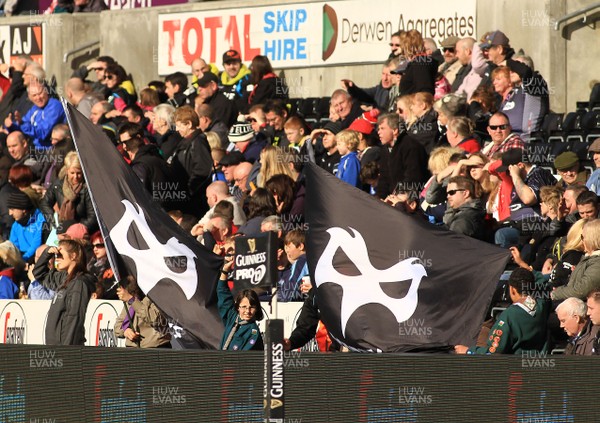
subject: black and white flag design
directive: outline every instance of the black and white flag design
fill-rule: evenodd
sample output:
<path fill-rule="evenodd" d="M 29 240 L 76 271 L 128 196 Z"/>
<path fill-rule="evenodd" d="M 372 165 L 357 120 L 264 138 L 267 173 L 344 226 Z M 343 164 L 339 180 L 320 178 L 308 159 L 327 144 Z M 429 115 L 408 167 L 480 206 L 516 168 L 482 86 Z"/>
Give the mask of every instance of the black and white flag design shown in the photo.
<path fill-rule="evenodd" d="M 435 227 L 423 220 L 410 216 L 347 184 L 313 164 L 306 166 L 307 181 L 306 220 L 308 224 L 307 253 L 308 265 L 317 287 L 317 301 L 323 321 L 332 336 L 352 350 L 393 352 L 441 349 L 457 344 L 473 345 L 500 276 L 510 256 L 507 251 L 486 243 Z"/>
<path fill-rule="evenodd" d="M 117 280 L 122 279 L 128 275 L 135 276 L 140 287 L 168 317 L 172 336 L 178 344 L 192 347 L 217 349 L 224 329 L 217 311 L 216 300 L 216 285 L 222 263 L 222 259 L 206 249 L 180 228 L 162 208 L 151 197 L 138 178 L 125 162 L 111 141 L 107 138 L 99 127 L 93 124 L 72 106 L 63 102 L 85 178 L 105 241 L 109 258 Z"/>

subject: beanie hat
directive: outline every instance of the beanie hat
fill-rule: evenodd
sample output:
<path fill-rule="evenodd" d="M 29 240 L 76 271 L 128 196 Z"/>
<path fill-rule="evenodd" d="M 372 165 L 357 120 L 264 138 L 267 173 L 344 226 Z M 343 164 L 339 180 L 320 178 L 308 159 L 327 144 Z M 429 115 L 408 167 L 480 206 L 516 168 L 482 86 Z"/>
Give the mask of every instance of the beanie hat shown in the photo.
<path fill-rule="evenodd" d="M 246 122 L 242 117 L 243 120 L 238 120 L 231 128 L 228 135 L 229 141 L 234 142 L 232 143 L 247 141 L 251 140 L 254 136 L 254 131 L 250 123 Z"/>
<path fill-rule="evenodd" d="M 12 193 L 8 196 L 7 203 L 8 208 L 24 210 L 30 210 L 34 208 L 32 201 L 28 195 L 21 191 L 17 191 Z"/>
<path fill-rule="evenodd" d="M 341 123 L 337 122 L 329 121 L 324 125 L 322 129 L 332 132 L 334 135 L 340 132 L 342 129 Z"/>

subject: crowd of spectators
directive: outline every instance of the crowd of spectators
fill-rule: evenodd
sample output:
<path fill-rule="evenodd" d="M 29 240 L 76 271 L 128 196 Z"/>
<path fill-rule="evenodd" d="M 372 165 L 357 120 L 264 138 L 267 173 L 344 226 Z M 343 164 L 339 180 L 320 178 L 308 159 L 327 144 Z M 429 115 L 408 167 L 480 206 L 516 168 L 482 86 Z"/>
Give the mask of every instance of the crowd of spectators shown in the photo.
<path fill-rule="evenodd" d="M 279 239 L 277 296 L 279 301 L 314 301 L 305 256 L 305 198 L 304 164 L 309 160 L 349 184 L 402 211 L 436 226 L 509 249 L 514 259 L 510 266 L 522 268 L 511 280 L 507 294 L 527 315 L 537 315 L 533 325 L 510 306 L 506 312 L 518 318 L 503 330 L 493 326 L 488 346 L 457 347 L 457 352 L 508 352 L 547 348 L 561 336 L 546 337 L 546 321 L 578 340 L 582 333 L 598 334 L 597 328 L 586 319 L 585 300 L 591 316 L 600 286 L 600 231 L 598 223 L 598 170 L 589 176 L 578 155 L 570 151 L 546 158 L 550 166 L 538 166 L 532 158 L 532 139 L 550 108 L 548 87 L 529 56 L 515 52 L 503 31 L 486 32 L 480 39 L 449 37 L 441 42 L 441 50 L 415 30 L 393 33 L 390 56 L 383 61 L 381 76 L 374 75 L 373 87 L 363 88 L 345 78 L 331 93 L 328 115 L 314 122 L 291 107 L 286 81 L 275 73 L 267 57 L 258 55 L 247 67 L 236 50 L 226 51 L 220 64 L 208 64 L 199 57 L 191 63 L 192 82 L 180 71 L 138 87 L 124 68 L 113 57 L 103 56 L 76 71 L 65 84 L 66 99 L 103 130 L 156 203 L 199 242 L 223 257 L 234 253 L 234 236 L 274 231 Z M 27 295 L 17 289 L 29 287 L 29 298 L 47 298 L 54 295 L 26 269 L 35 263 L 38 247 L 76 236 L 90 241 L 88 271 L 97 278 L 95 297 L 116 298 L 117 294 L 89 194 L 63 112 L 42 67 L 23 56 L 11 68 L 11 84 L 0 102 L 0 118 L 4 120 L 0 166 L 0 230 L 21 254 L 2 264 L 11 269 L 0 282 L 14 289 L 2 289 L 6 296 Z M 535 343 L 522 346 L 497 334 L 524 323 L 535 328 Z M 595 161 L 600 159 L 600 138 L 588 148 Z M 563 322 L 578 315 L 578 333 Z M 569 352 L 596 352 L 596 348 L 568 348 Z M 552 310 L 563 300 L 569 304 L 559 308 L 559 318 Z M 260 292 L 261 299 L 268 299 L 272 293 Z"/>

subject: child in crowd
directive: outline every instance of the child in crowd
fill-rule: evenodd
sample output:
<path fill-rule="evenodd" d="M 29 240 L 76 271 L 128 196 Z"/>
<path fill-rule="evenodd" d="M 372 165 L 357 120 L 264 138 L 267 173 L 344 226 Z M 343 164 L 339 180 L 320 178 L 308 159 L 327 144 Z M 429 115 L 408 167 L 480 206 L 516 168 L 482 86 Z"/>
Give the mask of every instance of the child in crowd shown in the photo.
<path fill-rule="evenodd" d="M 305 235 L 303 231 L 299 230 L 292 230 L 285 235 L 284 242 L 284 248 L 290 265 L 287 269 L 283 271 L 282 276 L 279 282 L 278 291 L 278 301 L 282 302 L 297 301 L 302 301 L 303 299 L 300 289 L 303 277 L 308 276 L 308 268 L 306 260 L 305 247 Z"/>
<path fill-rule="evenodd" d="M 307 135 L 305 135 L 304 123 L 300 118 L 296 116 L 292 116 L 285 122 L 284 126 L 284 130 L 287 138 L 290 144 L 289 147 L 299 150 L 305 143 L 306 139 L 311 138 Z"/>
<path fill-rule="evenodd" d="M 341 156 L 340 163 L 339 162 L 337 177 L 342 180 L 355 187 L 361 188 L 360 175 L 360 162 L 357 156 L 357 150 L 360 140 L 356 132 L 351 130 L 343 130 L 336 135 L 337 149 Z"/>

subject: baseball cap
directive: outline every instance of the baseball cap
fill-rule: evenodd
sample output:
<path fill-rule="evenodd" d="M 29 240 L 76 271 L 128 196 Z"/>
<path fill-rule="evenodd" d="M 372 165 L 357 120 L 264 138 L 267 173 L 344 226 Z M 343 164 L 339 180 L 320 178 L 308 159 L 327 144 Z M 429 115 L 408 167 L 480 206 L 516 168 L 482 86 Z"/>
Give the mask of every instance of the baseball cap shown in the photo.
<path fill-rule="evenodd" d="M 218 84 L 219 80 L 217 76 L 214 73 L 210 72 L 205 72 L 202 77 L 202 78 L 198 79 L 197 84 L 199 86 L 203 87 L 207 86 L 210 82 L 214 82 Z"/>
<path fill-rule="evenodd" d="M 515 165 L 519 163 L 523 162 L 524 150 L 519 148 L 516 148 L 507 150 L 503 153 L 501 158 L 502 162 L 501 166 L 497 168 L 497 172 L 505 172 L 510 165 Z"/>
<path fill-rule="evenodd" d="M 487 35 L 483 43 L 479 44 L 481 49 L 487 49 L 491 47 L 500 45 L 508 47 L 509 45 L 509 40 L 507 36 L 501 31 L 497 30 L 498 31 L 494 31 Z"/>
<path fill-rule="evenodd" d="M 227 63 L 237 61 L 241 62 L 241 56 L 239 52 L 235 50 L 231 49 L 230 49 L 223 54 L 223 63 Z"/>

